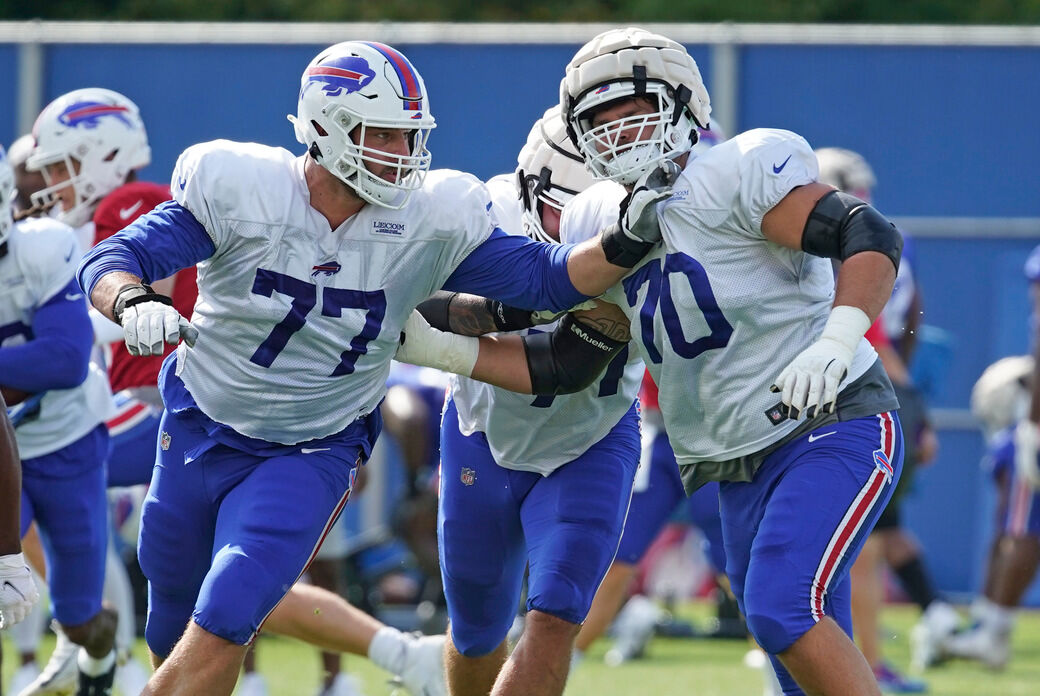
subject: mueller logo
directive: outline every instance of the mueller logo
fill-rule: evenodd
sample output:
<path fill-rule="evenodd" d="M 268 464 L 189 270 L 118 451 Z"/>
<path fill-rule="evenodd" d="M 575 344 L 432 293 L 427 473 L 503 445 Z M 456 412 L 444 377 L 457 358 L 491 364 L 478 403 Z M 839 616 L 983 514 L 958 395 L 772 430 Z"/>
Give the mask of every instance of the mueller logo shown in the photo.
<path fill-rule="evenodd" d="M 592 346 L 605 352 L 609 352 L 613 349 L 604 342 L 594 338 L 584 331 L 576 324 L 572 324 L 571 327 L 572 331 L 582 340 Z"/>
<path fill-rule="evenodd" d="M 406 228 L 406 224 L 401 222 L 379 221 L 373 221 L 372 233 L 376 234 L 394 236 L 402 236 Z"/>
<path fill-rule="evenodd" d="M 130 110 L 124 106 L 87 101 L 89 102 L 78 102 L 65 109 L 58 117 L 59 122 L 66 126 L 73 127 L 82 127 L 90 129 L 96 128 L 100 123 L 100 119 L 107 116 L 116 118 L 128 127 L 132 127 L 130 120 L 123 115 Z"/>
<path fill-rule="evenodd" d="M 364 59 L 356 56 L 342 56 L 328 59 L 317 65 L 308 68 L 304 75 L 305 79 L 301 91 L 301 95 L 313 84 L 321 84 L 323 93 L 328 96 L 335 96 L 357 92 L 371 82 L 375 74 Z"/>

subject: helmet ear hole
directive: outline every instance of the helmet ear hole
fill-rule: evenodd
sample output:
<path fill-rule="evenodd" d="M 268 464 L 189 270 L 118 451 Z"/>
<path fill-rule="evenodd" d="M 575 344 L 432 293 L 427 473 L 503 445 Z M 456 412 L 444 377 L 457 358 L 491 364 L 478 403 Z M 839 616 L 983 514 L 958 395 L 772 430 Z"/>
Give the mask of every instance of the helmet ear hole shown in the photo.
<path fill-rule="evenodd" d="M 102 160 L 106 162 L 111 162 L 117 156 L 119 151 L 118 149 L 114 149 L 107 155 Z"/>
<path fill-rule="evenodd" d="M 312 119 L 311 124 L 315 130 L 317 134 L 323 137 L 327 137 L 328 133 L 318 122 Z"/>

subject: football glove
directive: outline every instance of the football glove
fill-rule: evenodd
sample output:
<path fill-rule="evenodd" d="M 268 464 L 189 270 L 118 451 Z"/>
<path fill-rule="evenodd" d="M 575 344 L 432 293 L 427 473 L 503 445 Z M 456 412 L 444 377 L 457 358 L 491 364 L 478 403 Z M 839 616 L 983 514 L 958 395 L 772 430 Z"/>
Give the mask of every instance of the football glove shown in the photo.
<path fill-rule="evenodd" d="M 1014 462 L 1017 476 L 1025 481 L 1035 489 L 1040 489 L 1040 464 L 1038 464 L 1038 445 L 1040 445 L 1040 426 L 1029 419 L 1023 419 L 1016 425 L 1014 433 L 1015 457 Z"/>
<path fill-rule="evenodd" d="M 39 599 L 39 594 L 22 554 L 0 555 L 0 629 L 4 629 L 20 622 L 29 612 L 33 606 Z"/>
<path fill-rule="evenodd" d="M 833 308 L 823 332 L 818 340 L 800 353 L 780 374 L 769 389 L 774 392 L 780 392 L 782 404 L 787 407 L 789 417 L 796 420 L 803 411 L 809 418 L 821 412 L 834 413 L 840 383 L 848 373 L 857 345 L 872 322 L 860 308 L 842 305 Z"/>
<path fill-rule="evenodd" d="M 680 166 L 670 160 L 664 160 L 659 166 L 643 175 L 634 185 L 632 190 L 621 202 L 618 222 L 603 231 L 601 241 L 607 260 L 614 265 L 632 268 L 662 239 L 657 212 L 657 204 L 671 196 L 674 184 L 681 172 Z"/>
<path fill-rule="evenodd" d="M 149 286 L 136 284 L 120 288 L 113 309 L 113 316 L 122 327 L 127 348 L 132 355 L 145 356 L 162 355 L 166 344 L 176 345 L 182 338 L 189 347 L 194 346 L 198 333 L 191 324 L 174 309 L 170 298 L 154 292 Z"/>
<path fill-rule="evenodd" d="M 470 376 L 475 366 L 479 351 L 479 340 L 474 337 L 463 336 L 441 331 L 431 326 L 418 310 L 413 310 L 405 324 L 395 356 L 398 361 L 421 366 L 430 367 L 465 376 Z"/>

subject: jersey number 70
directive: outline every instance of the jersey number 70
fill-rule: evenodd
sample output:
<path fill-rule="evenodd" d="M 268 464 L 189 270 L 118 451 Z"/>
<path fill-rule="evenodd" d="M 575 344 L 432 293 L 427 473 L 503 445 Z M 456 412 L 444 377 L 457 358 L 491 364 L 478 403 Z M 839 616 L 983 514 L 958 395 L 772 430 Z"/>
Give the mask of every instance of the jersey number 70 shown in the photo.
<path fill-rule="evenodd" d="M 672 350 L 681 358 L 692 359 L 710 349 L 721 348 L 727 345 L 733 333 L 733 327 L 722 314 L 703 266 L 689 255 L 678 253 L 665 255 L 662 266 L 661 259 L 653 259 L 622 281 L 629 307 L 637 306 L 639 290 L 648 283 L 647 293 L 639 313 L 640 333 L 646 356 L 654 363 L 662 363 L 662 357 L 655 340 L 654 318 L 659 305 L 663 322 Z M 690 341 L 686 340 L 671 291 L 671 278 L 672 273 L 681 273 L 686 277 L 696 302 L 710 330 L 709 334 Z"/>

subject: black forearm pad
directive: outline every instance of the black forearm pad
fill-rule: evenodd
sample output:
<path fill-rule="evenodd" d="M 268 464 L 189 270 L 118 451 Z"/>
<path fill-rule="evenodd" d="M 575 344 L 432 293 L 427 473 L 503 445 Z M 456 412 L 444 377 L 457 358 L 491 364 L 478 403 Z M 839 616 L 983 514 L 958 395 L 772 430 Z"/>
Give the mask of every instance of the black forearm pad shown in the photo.
<path fill-rule="evenodd" d="M 449 309 L 452 301 L 458 293 L 445 291 L 438 291 L 418 305 L 416 309 L 432 327 L 445 332 L 451 332 Z"/>
<path fill-rule="evenodd" d="M 532 327 L 534 323 L 530 311 L 509 306 L 495 300 L 485 299 L 485 308 L 492 318 L 498 331 L 515 331 Z"/>
<path fill-rule="evenodd" d="M 144 284 L 128 284 L 119 288 L 113 305 L 112 314 L 117 323 L 122 324 L 122 316 L 126 308 L 149 301 L 153 301 L 172 306 L 172 298 L 156 293 L 151 286 Z"/>
<path fill-rule="evenodd" d="M 821 257 L 837 259 L 844 261 L 855 254 L 866 251 L 874 251 L 887 255 L 898 270 L 903 244 L 902 236 L 893 224 L 867 203 L 855 197 L 840 191 L 832 191 L 820 199 L 807 219 L 802 236 L 802 248 L 805 252 Z"/>
<path fill-rule="evenodd" d="M 578 392 L 594 383 L 613 358 L 623 349 L 627 342 L 611 339 L 600 332 L 578 322 L 569 314 L 563 317 L 553 332 L 534 334 L 523 337 L 533 394 L 565 394 Z"/>
<path fill-rule="evenodd" d="M 632 268 L 654 249 L 655 243 L 641 241 L 628 236 L 621 229 L 619 224 L 614 224 L 602 231 L 600 236 L 601 244 L 607 261 L 611 264 L 626 268 Z"/>

